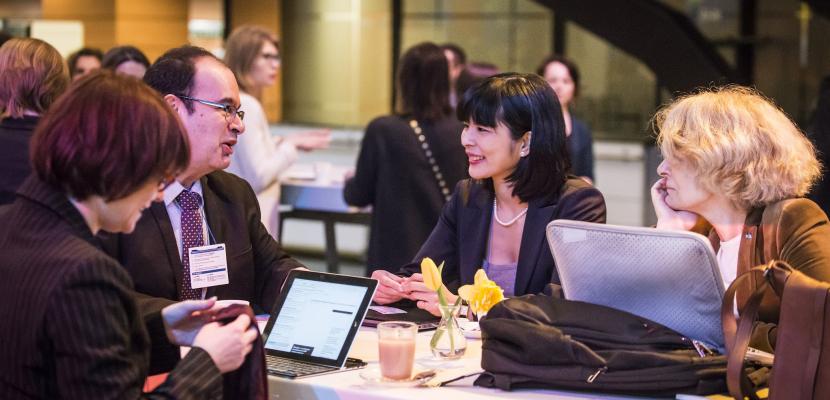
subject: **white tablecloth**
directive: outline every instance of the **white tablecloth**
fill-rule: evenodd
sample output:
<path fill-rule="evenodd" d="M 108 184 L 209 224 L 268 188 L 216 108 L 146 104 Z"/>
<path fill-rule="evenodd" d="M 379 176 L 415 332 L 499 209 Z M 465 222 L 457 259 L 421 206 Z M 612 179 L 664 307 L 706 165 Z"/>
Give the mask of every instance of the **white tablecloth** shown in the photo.
<path fill-rule="evenodd" d="M 359 399 L 428 399 L 455 400 L 478 399 L 499 399 L 504 398 L 521 399 L 631 399 L 631 397 L 548 390 L 522 390 L 509 392 L 472 386 L 476 377 L 467 378 L 439 388 L 421 387 L 379 387 L 368 384 L 360 377 L 361 369 L 292 380 L 269 376 L 269 392 L 272 399 L 340 399 L 344 400 Z M 438 370 L 438 375 L 435 379 L 442 381 L 480 370 L 481 340 L 468 339 L 466 355 L 461 359 L 449 362 L 438 362 L 433 360 L 429 348 L 429 341 L 433 332 L 423 332 L 418 335 L 416 351 L 416 359 L 415 372 L 431 369 Z M 374 329 L 363 327 L 358 333 L 349 356 L 368 361 L 367 369 L 378 368 L 377 336 Z"/>

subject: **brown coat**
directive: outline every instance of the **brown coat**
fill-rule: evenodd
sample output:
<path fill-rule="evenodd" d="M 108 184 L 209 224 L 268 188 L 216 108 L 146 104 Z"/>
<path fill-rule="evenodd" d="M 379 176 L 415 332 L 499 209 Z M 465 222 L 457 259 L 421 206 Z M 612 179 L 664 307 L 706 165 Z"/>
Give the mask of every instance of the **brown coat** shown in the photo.
<path fill-rule="evenodd" d="M 765 264 L 774 259 L 786 261 L 795 269 L 817 280 L 830 282 L 830 222 L 824 212 L 811 200 L 800 198 L 783 200 L 764 207 L 751 210 L 748 214 L 742 234 L 743 238 L 739 250 L 737 270 L 739 275 L 760 264 Z M 759 320 L 771 324 L 778 323 L 780 300 L 769 288 L 762 302 L 759 312 Z M 741 310 L 752 290 L 760 284 L 752 276 L 750 283 L 738 289 L 738 303 Z M 715 250 L 719 249 L 720 241 L 713 228 L 709 233 L 709 237 Z M 774 335 L 768 338 L 770 347 L 774 347 Z M 753 345 L 768 347 L 754 341 Z"/>

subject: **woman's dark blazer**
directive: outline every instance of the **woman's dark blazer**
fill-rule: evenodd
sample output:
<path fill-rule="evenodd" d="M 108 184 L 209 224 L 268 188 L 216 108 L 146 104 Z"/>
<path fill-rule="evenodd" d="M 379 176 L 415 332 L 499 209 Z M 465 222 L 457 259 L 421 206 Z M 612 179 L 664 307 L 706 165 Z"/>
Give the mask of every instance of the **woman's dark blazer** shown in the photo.
<path fill-rule="evenodd" d="M 385 116 L 373 120 L 368 126 L 362 142 L 354 177 L 345 183 L 344 198 L 347 204 L 362 207 L 372 205 L 372 217 L 367 260 L 368 273 L 380 269 L 393 270 L 410 261 L 427 238 L 438 220 L 443 206 L 446 202 L 420 142 L 409 125 L 410 119 L 399 116 Z M 453 117 L 447 117 L 436 121 L 420 123 L 424 136 L 445 180 L 447 189 L 452 190 L 458 181 L 467 177 L 466 156 L 459 137 L 464 126 Z"/>
<path fill-rule="evenodd" d="M 141 393 L 149 365 L 149 339 L 132 294 L 132 282 L 127 273 L 115 260 L 103 253 L 82 216 L 62 192 L 31 177 L 20 187 L 17 200 L 0 213 L 0 342 L 0 399 L 44 398 L 99 399 L 156 398 L 222 398 L 222 376 L 208 354 L 200 348 L 194 348 L 171 373 L 165 382 L 152 393 Z"/>
<path fill-rule="evenodd" d="M 473 283 L 475 272 L 482 267 L 482 262 L 486 256 L 492 216 L 494 194 L 485 188 L 482 183 L 470 179 L 459 182 L 453 196 L 444 208 L 439 221 L 411 264 L 402 267 L 401 272 L 407 275 L 420 272 L 420 261 L 425 257 L 430 257 L 438 264 L 444 261 L 443 277 L 445 285 L 454 293 L 460 285 Z M 548 283 L 559 284 L 558 274 L 545 235 L 545 229 L 548 223 L 557 219 L 564 219 L 602 223 L 606 221 L 606 209 L 603 195 L 595 188 L 577 177 L 569 177 L 558 193 L 547 199 L 534 199 L 529 202 L 520 247 L 514 291 L 515 295 L 543 293 Z"/>
<path fill-rule="evenodd" d="M 19 118 L 6 117 L 0 121 L 0 205 L 8 204 L 14 201 L 16 191 L 31 172 L 29 157 L 29 145 L 32 134 L 40 117 L 30 116 Z"/>

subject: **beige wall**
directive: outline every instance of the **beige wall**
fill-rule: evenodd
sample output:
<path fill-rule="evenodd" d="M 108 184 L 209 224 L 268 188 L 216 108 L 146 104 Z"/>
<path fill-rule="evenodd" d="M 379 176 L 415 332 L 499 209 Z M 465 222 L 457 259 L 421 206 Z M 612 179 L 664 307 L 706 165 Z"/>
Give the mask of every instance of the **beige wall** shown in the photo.
<path fill-rule="evenodd" d="M 171 48 L 180 46 L 188 43 L 187 36 L 188 9 L 186 0 L 115 0 L 116 26 L 115 45 L 122 45 L 129 44 L 140 48 L 148 57 L 152 61 Z"/>
<path fill-rule="evenodd" d="M 105 51 L 113 46 L 129 44 L 140 48 L 152 61 L 167 49 L 187 43 L 187 0 L 144 0 L 140 1 L 122 0 L 42 0 L 42 19 L 56 19 L 79 20 L 84 24 L 84 41 L 86 46 L 99 48 Z"/>
<path fill-rule="evenodd" d="M 115 44 L 116 29 L 115 0 L 42 0 L 42 19 L 80 20 L 84 25 L 84 42 L 86 47 L 98 47 L 104 52 Z"/>
<path fill-rule="evenodd" d="M 230 30 L 243 25 L 260 25 L 274 32 L 281 38 L 281 0 L 233 0 L 230 12 Z M 276 85 L 263 91 L 262 105 L 266 112 L 269 122 L 277 122 L 282 120 L 283 113 L 282 92 L 282 75 L 279 75 Z"/>
<path fill-rule="evenodd" d="M 8 17 L 17 18 L 36 19 L 41 17 L 41 6 L 40 1 L 34 0 L 0 0 L 0 17 L 4 18 Z"/>
<path fill-rule="evenodd" d="M 284 111 L 286 119 L 295 122 L 355 126 L 363 126 L 373 118 L 390 112 L 391 80 L 391 15 L 390 2 L 386 0 L 307 0 L 284 2 L 283 30 L 285 39 L 283 43 Z"/>

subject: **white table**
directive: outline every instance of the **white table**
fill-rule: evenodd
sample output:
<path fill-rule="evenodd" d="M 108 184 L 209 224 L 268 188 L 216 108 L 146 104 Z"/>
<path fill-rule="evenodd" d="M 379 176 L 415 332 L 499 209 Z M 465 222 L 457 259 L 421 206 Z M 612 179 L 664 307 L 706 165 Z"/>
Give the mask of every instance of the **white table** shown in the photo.
<path fill-rule="evenodd" d="M 338 399 L 342 400 L 361 399 L 439 399 L 443 400 L 494 399 L 508 398 L 517 399 L 632 399 L 632 397 L 576 392 L 545 390 L 519 390 L 510 392 L 473 386 L 475 377 L 466 378 L 443 387 L 437 388 L 422 387 L 392 388 L 367 385 L 360 376 L 361 369 L 292 380 L 269 376 L 269 392 L 272 399 Z M 442 381 L 480 370 L 481 340 L 468 339 L 466 354 L 462 359 L 444 363 L 434 361 L 429 350 L 429 341 L 433 332 L 423 332 L 418 335 L 416 347 L 416 372 L 428 369 L 435 369 L 439 372 L 435 379 Z M 377 336 L 374 329 L 362 327 L 358 333 L 349 356 L 369 362 L 367 368 L 378 368 Z"/>

